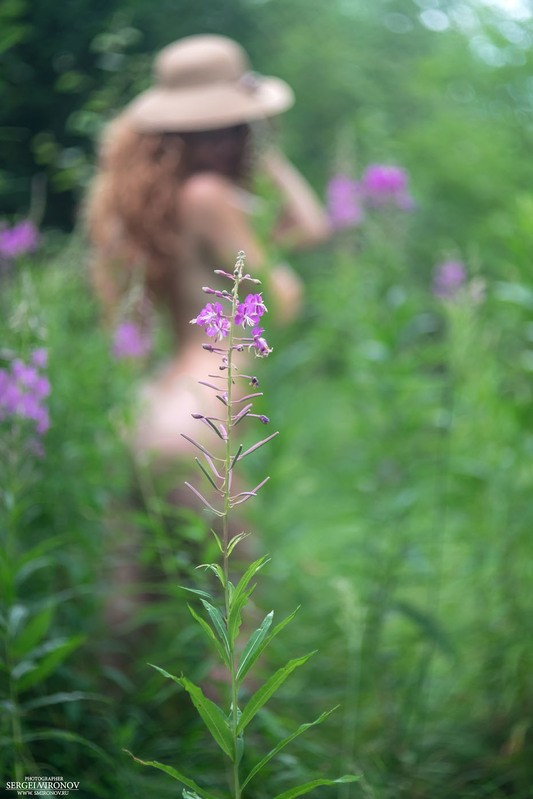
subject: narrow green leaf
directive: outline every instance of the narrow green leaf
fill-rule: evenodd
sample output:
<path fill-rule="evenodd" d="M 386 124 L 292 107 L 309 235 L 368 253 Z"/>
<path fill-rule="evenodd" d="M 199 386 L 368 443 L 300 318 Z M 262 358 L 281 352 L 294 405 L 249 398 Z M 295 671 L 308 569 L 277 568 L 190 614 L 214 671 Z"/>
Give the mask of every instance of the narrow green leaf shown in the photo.
<path fill-rule="evenodd" d="M 219 610 L 210 603 L 203 599 L 202 598 L 202 603 L 206 609 L 221 640 L 225 648 L 229 659 L 231 651 L 226 626 L 223 618 Z"/>
<path fill-rule="evenodd" d="M 256 693 L 252 696 L 243 710 L 237 728 L 237 733 L 242 732 L 246 726 L 295 669 L 304 664 L 316 653 L 314 651 L 305 656 L 291 660 L 283 667 L 274 673 Z"/>
<path fill-rule="evenodd" d="M 232 600 L 235 592 L 235 587 L 232 582 L 229 579 L 227 585 L 229 606 L 231 607 Z"/>
<path fill-rule="evenodd" d="M 214 646 L 220 658 L 225 665 L 229 667 L 229 660 L 226 652 L 210 626 L 188 603 L 187 606 L 193 617 L 198 623 L 204 631 Z"/>
<path fill-rule="evenodd" d="M 294 732 L 282 740 L 255 766 L 245 779 L 241 786 L 242 790 L 252 780 L 255 775 L 261 771 L 266 764 L 287 745 L 300 735 L 307 731 L 308 729 L 321 723 L 333 713 L 340 706 L 336 706 L 330 710 L 323 713 L 313 722 L 303 724 Z"/>
<path fill-rule="evenodd" d="M 222 542 L 220 538 L 217 534 L 212 528 L 211 530 L 210 530 L 214 537 L 217 544 L 218 548 L 223 555 L 224 550 Z"/>
<path fill-rule="evenodd" d="M 33 649 L 46 634 L 50 625 L 53 615 L 53 605 L 48 605 L 28 622 L 25 626 L 16 636 L 12 644 L 12 652 L 15 658 L 20 658 Z"/>
<path fill-rule="evenodd" d="M 241 541 L 250 536 L 250 532 L 242 532 L 231 539 L 228 545 L 228 557 L 232 553 L 234 549 Z"/>
<path fill-rule="evenodd" d="M 39 663 L 34 669 L 27 671 L 20 676 L 17 685 L 19 693 L 24 691 L 42 681 L 51 674 L 68 655 L 82 644 L 85 639 L 84 636 L 73 636 L 67 639 L 62 639 L 53 650 L 44 655 Z M 32 652 L 29 656 L 32 657 Z"/>
<path fill-rule="evenodd" d="M 228 629 L 230 640 L 234 641 L 238 633 L 240 625 L 240 616 L 243 605 L 253 589 L 251 589 L 246 593 L 248 585 L 253 576 L 271 559 L 267 556 L 263 556 L 251 564 L 240 579 L 233 593 L 231 600 L 228 622 Z"/>
<path fill-rule="evenodd" d="M 229 758 L 234 761 L 234 748 L 232 735 L 229 728 L 226 717 L 222 710 L 213 702 L 205 697 L 200 687 L 196 685 L 183 676 L 180 680 L 180 682 L 190 696 L 192 701 L 205 724 L 216 742 Z"/>
<path fill-rule="evenodd" d="M 62 692 L 46 696 L 27 702 L 22 706 L 25 711 L 33 710 L 42 707 L 68 702 L 93 699 L 91 700 L 106 701 L 105 698 L 96 694 L 91 694 L 79 691 L 72 692 Z"/>
<path fill-rule="evenodd" d="M 29 613 L 28 607 L 18 603 L 10 607 L 7 612 L 7 630 L 9 637 L 14 638 L 18 635 L 19 629 L 21 629 Z"/>
<path fill-rule="evenodd" d="M 190 697 L 200 716 L 216 742 L 229 758 L 233 761 L 233 741 L 226 717 L 221 709 L 213 702 L 205 697 L 200 687 L 196 685 L 184 677 L 177 677 L 169 673 L 165 670 L 153 664 L 149 664 L 163 675 L 180 685 L 188 692 Z"/>
<path fill-rule="evenodd" d="M 105 750 L 93 742 L 75 733 L 66 730 L 46 729 L 23 734 L 21 740 L 25 743 L 47 740 L 67 742 L 71 746 L 65 747 L 66 751 L 74 751 L 74 744 L 85 747 L 97 754 L 98 758 L 107 764 L 108 768 L 116 768 L 116 763 L 108 754 Z M 40 748 L 38 747 L 31 747 L 32 752 Z M 0 740 L 0 747 L 4 741 Z"/>
<path fill-rule="evenodd" d="M 182 590 L 189 592 L 211 601 L 215 601 L 213 597 L 209 593 L 204 591 L 183 586 L 177 586 Z"/>
<path fill-rule="evenodd" d="M 198 569 L 202 569 L 211 570 L 216 576 L 224 588 L 226 584 L 226 577 L 223 570 L 220 565 L 215 563 L 210 564 L 201 564 L 196 567 Z"/>
<path fill-rule="evenodd" d="M 228 633 L 230 640 L 234 643 L 238 636 L 242 622 L 242 611 L 251 595 L 255 589 L 256 584 L 251 585 L 232 602 L 228 624 Z"/>
<path fill-rule="evenodd" d="M 28 562 L 22 566 L 17 573 L 15 578 L 18 586 L 40 569 L 49 567 L 53 563 L 53 559 L 51 557 L 43 555 Z"/>
<path fill-rule="evenodd" d="M 278 633 L 282 631 L 287 624 L 289 624 L 295 616 L 299 610 L 301 606 L 298 606 L 295 610 L 284 619 L 276 625 L 267 638 L 265 642 L 265 648 L 278 634 Z"/>
<path fill-rule="evenodd" d="M 352 775 L 346 775 L 335 780 L 322 778 L 295 787 L 278 795 L 273 799 L 294 799 L 311 791 L 316 787 L 325 786 L 330 786 L 336 784 L 342 784 L 355 782 L 359 780 L 359 777 Z"/>
<path fill-rule="evenodd" d="M 173 767 L 162 764 L 156 761 L 144 761 L 136 757 L 129 751 L 129 750 L 125 750 L 135 761 L 145 766 L 150 766 L 166 773 L 179 782 L 196 793 L 202 799 L 220 799 L 216 795 L 209 792 L 198 785 L 191 779 L 187 777 Z"/>
<path fill-rule="evenodd" d="M 265 640 L 272 623 L 274 613 L 271 611 L 265 618 L 259 628 L 253 632 L 248 641 L 241 656 L 236 676 L 236 679 L 240 682 L 248 672 L 260 655 L 264 649 Z"/>
<path fill-rule="evenodd" d="M 219 487 L 217 486 L 212 477 L 207 470 L 203 465 L 200 460 L 196 457 L 195 456 L 195 460 L 198 466 L 203 473 L 206 477 L 214 489 L 218 492 L 220 491 Z"/>

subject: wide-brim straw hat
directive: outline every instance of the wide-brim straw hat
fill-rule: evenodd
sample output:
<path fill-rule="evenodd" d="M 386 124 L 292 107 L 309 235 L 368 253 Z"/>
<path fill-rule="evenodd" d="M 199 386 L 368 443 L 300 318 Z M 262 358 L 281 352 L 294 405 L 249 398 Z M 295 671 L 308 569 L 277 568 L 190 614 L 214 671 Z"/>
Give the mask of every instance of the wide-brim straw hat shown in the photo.
<path fill-rule="evenodd" d="M 293 91 L 284 80 L 252 72 L 246 53 L 241 46 L 227 37 L 215 35 L 197 35 L 182 39 L 165 47 L 155 59 L 155 85 L 134 99 L 126 109 L 125 114 L 133 127 L 140 132 L 179 132 L 212 130 L 250 122 L 276 115 L 291 107 L 294 101 Z"/>

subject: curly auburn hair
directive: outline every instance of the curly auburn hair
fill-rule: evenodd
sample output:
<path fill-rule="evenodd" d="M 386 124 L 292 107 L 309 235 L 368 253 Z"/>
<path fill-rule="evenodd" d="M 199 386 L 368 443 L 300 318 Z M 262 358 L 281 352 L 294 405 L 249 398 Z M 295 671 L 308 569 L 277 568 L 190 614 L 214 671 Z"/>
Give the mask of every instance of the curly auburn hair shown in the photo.
<path fill-rule="evenodd" d="M 182 295 L 183 269 L 187 266 L 181 252 L 181 235 L 178 208 L 179 187 L 189 176 L 202 171 L 215 171 L 238 183 L 245 183 L 250 168 L 246 157 L 249 150 L 250 130 L 247 124 L 218 131 L 144 134 L 133 130 L 124 117 L 118 117 L 107 128 L 100 148 L 99 169 L 90 189 L 85 204 L 85 223 L 92 249 L 90 267 L 93 286 L 104 307 L 106 317 L 110 319 L 134 280 L 141 280 L 149 298 L 168 309 L 178 333 L 188 326 L 180 299 Z M 231 156 L 217 159 L 216 146 L 209 158 L 209 143 L 231 138 L 233 142 Z"/>

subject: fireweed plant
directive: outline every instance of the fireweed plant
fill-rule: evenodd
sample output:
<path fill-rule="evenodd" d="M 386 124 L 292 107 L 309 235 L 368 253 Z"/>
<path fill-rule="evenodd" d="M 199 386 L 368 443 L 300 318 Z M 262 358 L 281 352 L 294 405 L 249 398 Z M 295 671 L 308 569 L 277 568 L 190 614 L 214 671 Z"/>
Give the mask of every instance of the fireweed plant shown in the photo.
<path fill-rule="evenodd" d="M 209 732 L 229 763 L 230 793 L 218 794 L 206 789 L 174 767 L 154 761 L 136 761 L 164 771 L 184 786 L 183 799 L 242 799 L 246 787 L 284 747 L 309 728 L 324 721 L 333 711 L 325 712 L 313 722 L 303 724 L 294 732 L 281 740 L 245 776 L 241 772 L 241 763 L 245 746 L 245 733 L 251 721 L 296 668 L 304 664 L 315 652 L 291 660 L 269 677 L 242 705 L 241 694 L 244 679 L 271 641 L 294 618 L 295 611 L 273 627 L 273 611 L 267 614 L 258 628 L 247 637 L 240 634 L 243 612 L 256 586 L 251 581 L 270 559 L 264 556 L 250 564 L 235 585 L 230 579 L 230 558 L 235 548 L 250 534 L 245 532 L 232 536 L 230 532 L 233 509 L 252 498 L 267 481 L 268 476 L 251 491 L 235 491 L 235 470 L 242 460 L 273 439 L 278 433 L 273 433 L 244 450 L 235 444 L 235 428 L 247 416 L 268 425 L 269 418 L 253 413 L 253 400 L 260 396 L 257 378 L 240 372 L 236 362 L 238 355 L 246 351 L 265 358 L 271 352 L 260 325 L 267 310 L 260 293 L 248 294 L 242 303 L 238 295 L 242 283 L 261 283 L 244 272 L 244 253 L 239 252 L 233 274 L 216 269 L 214 273 L 232 282 L 232 291 L 203 288 L 218 301 L 208 303 L 191 323 L 200 326 L 215 343 L 203 344 L 204 349 L 220 357 L 219 374 L 209 376 L 211 381 L 200 383 L 216 394 L 223 410 L 219 417 L 192 414 L 201 423 L 208 426 L 218 444 L 218 450 L 212 451 L 188 436 L 183 436 L 199 450 L 204 460 L 194 459 L 214 492 L 215 499 L 210 501 L 190 483 L 185 483 L 209 511 L 219 518 L 221 535 L 213 531 L 222 561 L 199 566 L 213 572 L 222 587 L 223 599 L 218 599 L 204 590 L 188 589 L 202 604 L 206 616 L 189 606 L 191 614 L 202 630 L 226 670 L 229 696 L 226 703 L 218 704 L 205 696 L 202 689 L 184 676 L 177 677 L 156 666 L 156 670 L 185 689 Z M 290 799 L 307 793 L 319 786 L 353 782 L 358 777 L 347 775 L 338 779 L 317 778 L 278 794 L 274 799 Z M 236 388 L 242 380 L 252 386 L 251 392 L 241 396 Z"/>

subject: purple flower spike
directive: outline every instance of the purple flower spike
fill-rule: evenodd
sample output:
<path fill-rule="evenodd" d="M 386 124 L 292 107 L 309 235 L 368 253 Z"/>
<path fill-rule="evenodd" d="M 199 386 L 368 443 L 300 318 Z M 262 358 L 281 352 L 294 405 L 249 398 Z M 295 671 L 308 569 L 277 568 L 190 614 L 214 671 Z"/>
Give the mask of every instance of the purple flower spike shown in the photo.
<path fill-rule="evenodd" d="M 363 174 L 361 186 L 365 197 L 369 204 L 376 207 L 381 207 L 392 203 L 402 210 L 412 210 L 414 204 L 408 189 L 408 176 L 406 171 L 400 167 L 378 164 L 370 164 Z"/>
<path fill-rule="evenodd" d="M 120 323 L 115 330 L 112 349 L 113 354 L 117 359 L 130 358 L 140 358 L 144 357 L 150 352 L 151 346 L 151 339 L 148 333 L 144 331 L 134 322 L 129 321 Z"/>
<path fill-rule="evenodd" d="M 361 190 L 359 184 L 345 175 L 340 174 L 333 177 L 329 182 L 327 189 L 327 207 L 331 223 L 334 229 L 339 230 L 359 225 L 363 218 L 363 208 L 361 202 Z"/>
<path fill-rule="evenodd" d="M 452 299 L 455 297 L 466 281 L 467 273 L 465 265 L 459 261 L 448 261 L 442 263 L 435 268 L 433 282 L 433 293 L 438 297 L 442 299 Z"/>
<path fill-rule="evenodd" d="M 50 383 L 46 376 L 40 374 L 37 367 L 43 368 L 46 364 L 46 350 L 41 348 L 33 351 L 31 358 L 31 363 L 26 363 L 19 358 L 12 359 L 9 369 L 0 369 L 0 421 L 9 417 L 31 423 L 29 428 L 34 435 L 30 434 L 29 445 L 33 452 L 41 456 L 45 453 L 40 443 L 36 437 L 43 437 L 50 425 L 49 414 L 44 402 L 51 390 Z"/>

